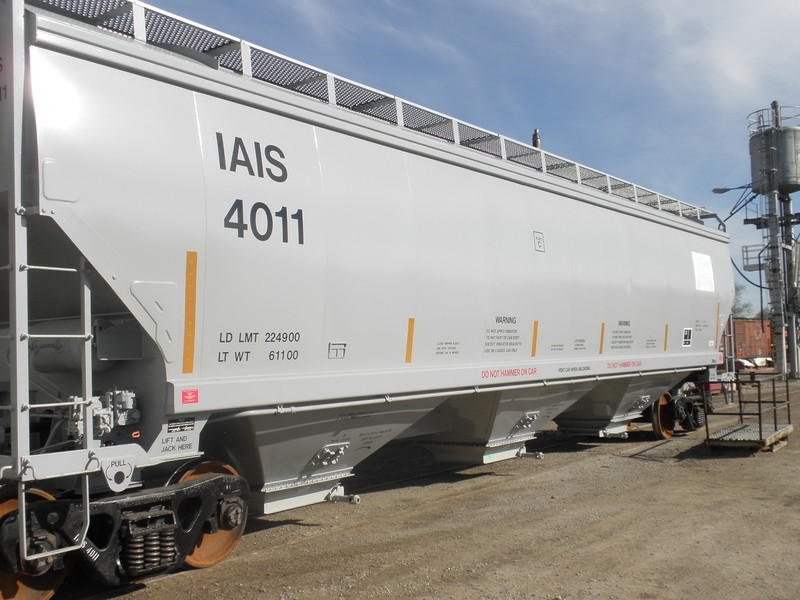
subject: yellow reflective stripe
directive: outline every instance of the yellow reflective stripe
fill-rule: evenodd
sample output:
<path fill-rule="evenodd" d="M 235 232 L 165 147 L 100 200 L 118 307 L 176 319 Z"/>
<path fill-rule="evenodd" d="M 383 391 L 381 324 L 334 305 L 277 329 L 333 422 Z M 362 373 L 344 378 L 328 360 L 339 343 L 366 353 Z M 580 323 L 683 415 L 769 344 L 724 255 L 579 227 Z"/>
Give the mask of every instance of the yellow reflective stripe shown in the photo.
<path fill-rule="evenodd" d="M 536 357 L 538 340 L 539 320 L 534 321 L 533 330 L 532 345 L 531 352 L 531 357 Z"/>
<path fill-rule="evenodd" d="M 414 326 L 415 318 L 408 318 L 407 342 L 405 362 L 410 364 L 412 361 L 413 339 L 414 335 Z"/>
<path fill-rule="evenodd" d="M 183 364 L 182 372 L 185 374 L 193 373 L 194 366 L 196 324 L 197 273 L 198 253 L 189 251 L 186 255 L 185 296 L 184 339 Z"/>
<path fill-rule="evenodd" d="M 599 350 L 599 354 L 602 355 L 604 351 L 604 340 L 605 326 L 605 322 L 601 323 L 600 341 Z"/>

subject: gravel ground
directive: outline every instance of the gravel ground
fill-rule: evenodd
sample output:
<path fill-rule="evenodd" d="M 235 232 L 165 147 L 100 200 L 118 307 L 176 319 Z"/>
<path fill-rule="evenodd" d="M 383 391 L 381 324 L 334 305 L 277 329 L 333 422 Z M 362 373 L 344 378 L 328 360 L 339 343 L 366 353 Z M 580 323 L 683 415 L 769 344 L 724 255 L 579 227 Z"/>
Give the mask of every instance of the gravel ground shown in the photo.
<path fill-rule="evenodd" d="M 777 452 L 752 453 L 738 449 L 710 450 L 703 444 L 704 432 L 682 433 L 667 442 L 655 442 L 648 431 L 635 432 L 628 440 L 601 440 L 560 435 L 546 430 L 528 448 L 545 452 L 544 460 L 513 460 L 402 480 L 404 469 L 418 473 L 430 467 L 414 447 L 396 444 L 371 461 L 373 467 L 390 461 L 394 483 L 376 480 L 385 470 L 365 469 L 348 487 L 362 494 L 361 505 L 322 504 L 253 520 L 232 558 L 207 570 L 188 570 L 108 593 L 71 581 L 55 599 L 85 598 L 242 600 L 389 599 L 517 600 L 522 599 L 793 599 L 800 597 L 800 561 L 797 551 L 800 528 L 800 448 L 793 441 Z"/>

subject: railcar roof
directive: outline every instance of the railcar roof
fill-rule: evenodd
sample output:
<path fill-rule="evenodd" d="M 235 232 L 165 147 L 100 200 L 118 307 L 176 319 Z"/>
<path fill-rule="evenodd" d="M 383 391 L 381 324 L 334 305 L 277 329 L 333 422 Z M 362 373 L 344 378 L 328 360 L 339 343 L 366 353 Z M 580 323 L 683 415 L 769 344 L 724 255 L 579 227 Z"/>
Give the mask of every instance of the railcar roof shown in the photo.
<path fill-rule="evenodd" d="M 695 221 L 717 216 L 708 210 L 653 191 L 521 142 L 513 140 L 375 89 L 348 80 L 212 29 L 181 18 L 143 3 L 125 0 L 26 0 L 26 4 L 70 17 L 107 31 L 200 59 L 210 68 L 221 68 L 258 80 L 364 115 L 455 144 L 608 194 L 612 196 Z"/>

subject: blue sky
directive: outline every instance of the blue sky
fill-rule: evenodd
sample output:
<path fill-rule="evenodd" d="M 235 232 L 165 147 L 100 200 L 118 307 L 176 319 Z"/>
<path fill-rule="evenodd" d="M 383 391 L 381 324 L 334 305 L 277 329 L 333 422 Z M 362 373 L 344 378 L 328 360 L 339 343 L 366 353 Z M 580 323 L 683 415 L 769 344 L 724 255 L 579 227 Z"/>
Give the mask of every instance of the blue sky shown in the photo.
<path fill-rule="evenodd" d="M 726 216 L 738 194 L 713 195 L 711 188 L 750 183 L 747 115 L 777 100 L 783 105 L 800 105 L 800 81 L 798 77 L 800 3 L 793 0 L 564 0 L 236 0 L 154 0 L 152 5 L 263 47 L 527 143 L 534 128 L 541 129 L 543 149 Z M 741 213 L 729 223 L 734 259 L 741 265 L 741 244 L 760 243 L 754 227 L 741 225 Z M 748 298 L 757 308 L 759 295 L 753 289 Z"/>

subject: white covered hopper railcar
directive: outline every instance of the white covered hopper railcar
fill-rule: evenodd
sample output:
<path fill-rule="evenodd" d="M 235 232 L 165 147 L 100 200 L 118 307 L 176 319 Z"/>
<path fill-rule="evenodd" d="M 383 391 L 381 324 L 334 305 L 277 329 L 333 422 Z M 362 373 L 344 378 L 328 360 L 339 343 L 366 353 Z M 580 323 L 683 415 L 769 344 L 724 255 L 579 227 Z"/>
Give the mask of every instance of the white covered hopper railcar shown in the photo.
<path fill-rule="evenodd" d="M 229 555 L 242 533 L 247 512 L 267 513 L 343 496 L 340 484 L 360 461 L 394 438 L 417 436 L 443 459 L 490 461 L 517 456 L 541 426 L 558 417 L 563 427 L 589 431 L 622 429 L 665 392 L 719 364 L 718 341 L 733 295 L 726 234 L 702 223 L 708 212 L 132 1 L 0 0 L 0 229 L 8 235 L 0 256 L 9 273 L 0 284 L 1 353 L 0 382 L 3 498 L 0 507 L 0 588 L 46 597 L 58 586 L 69 560 L 79 560 L 109 584 L 182 566 L 209 566 Z"/>

